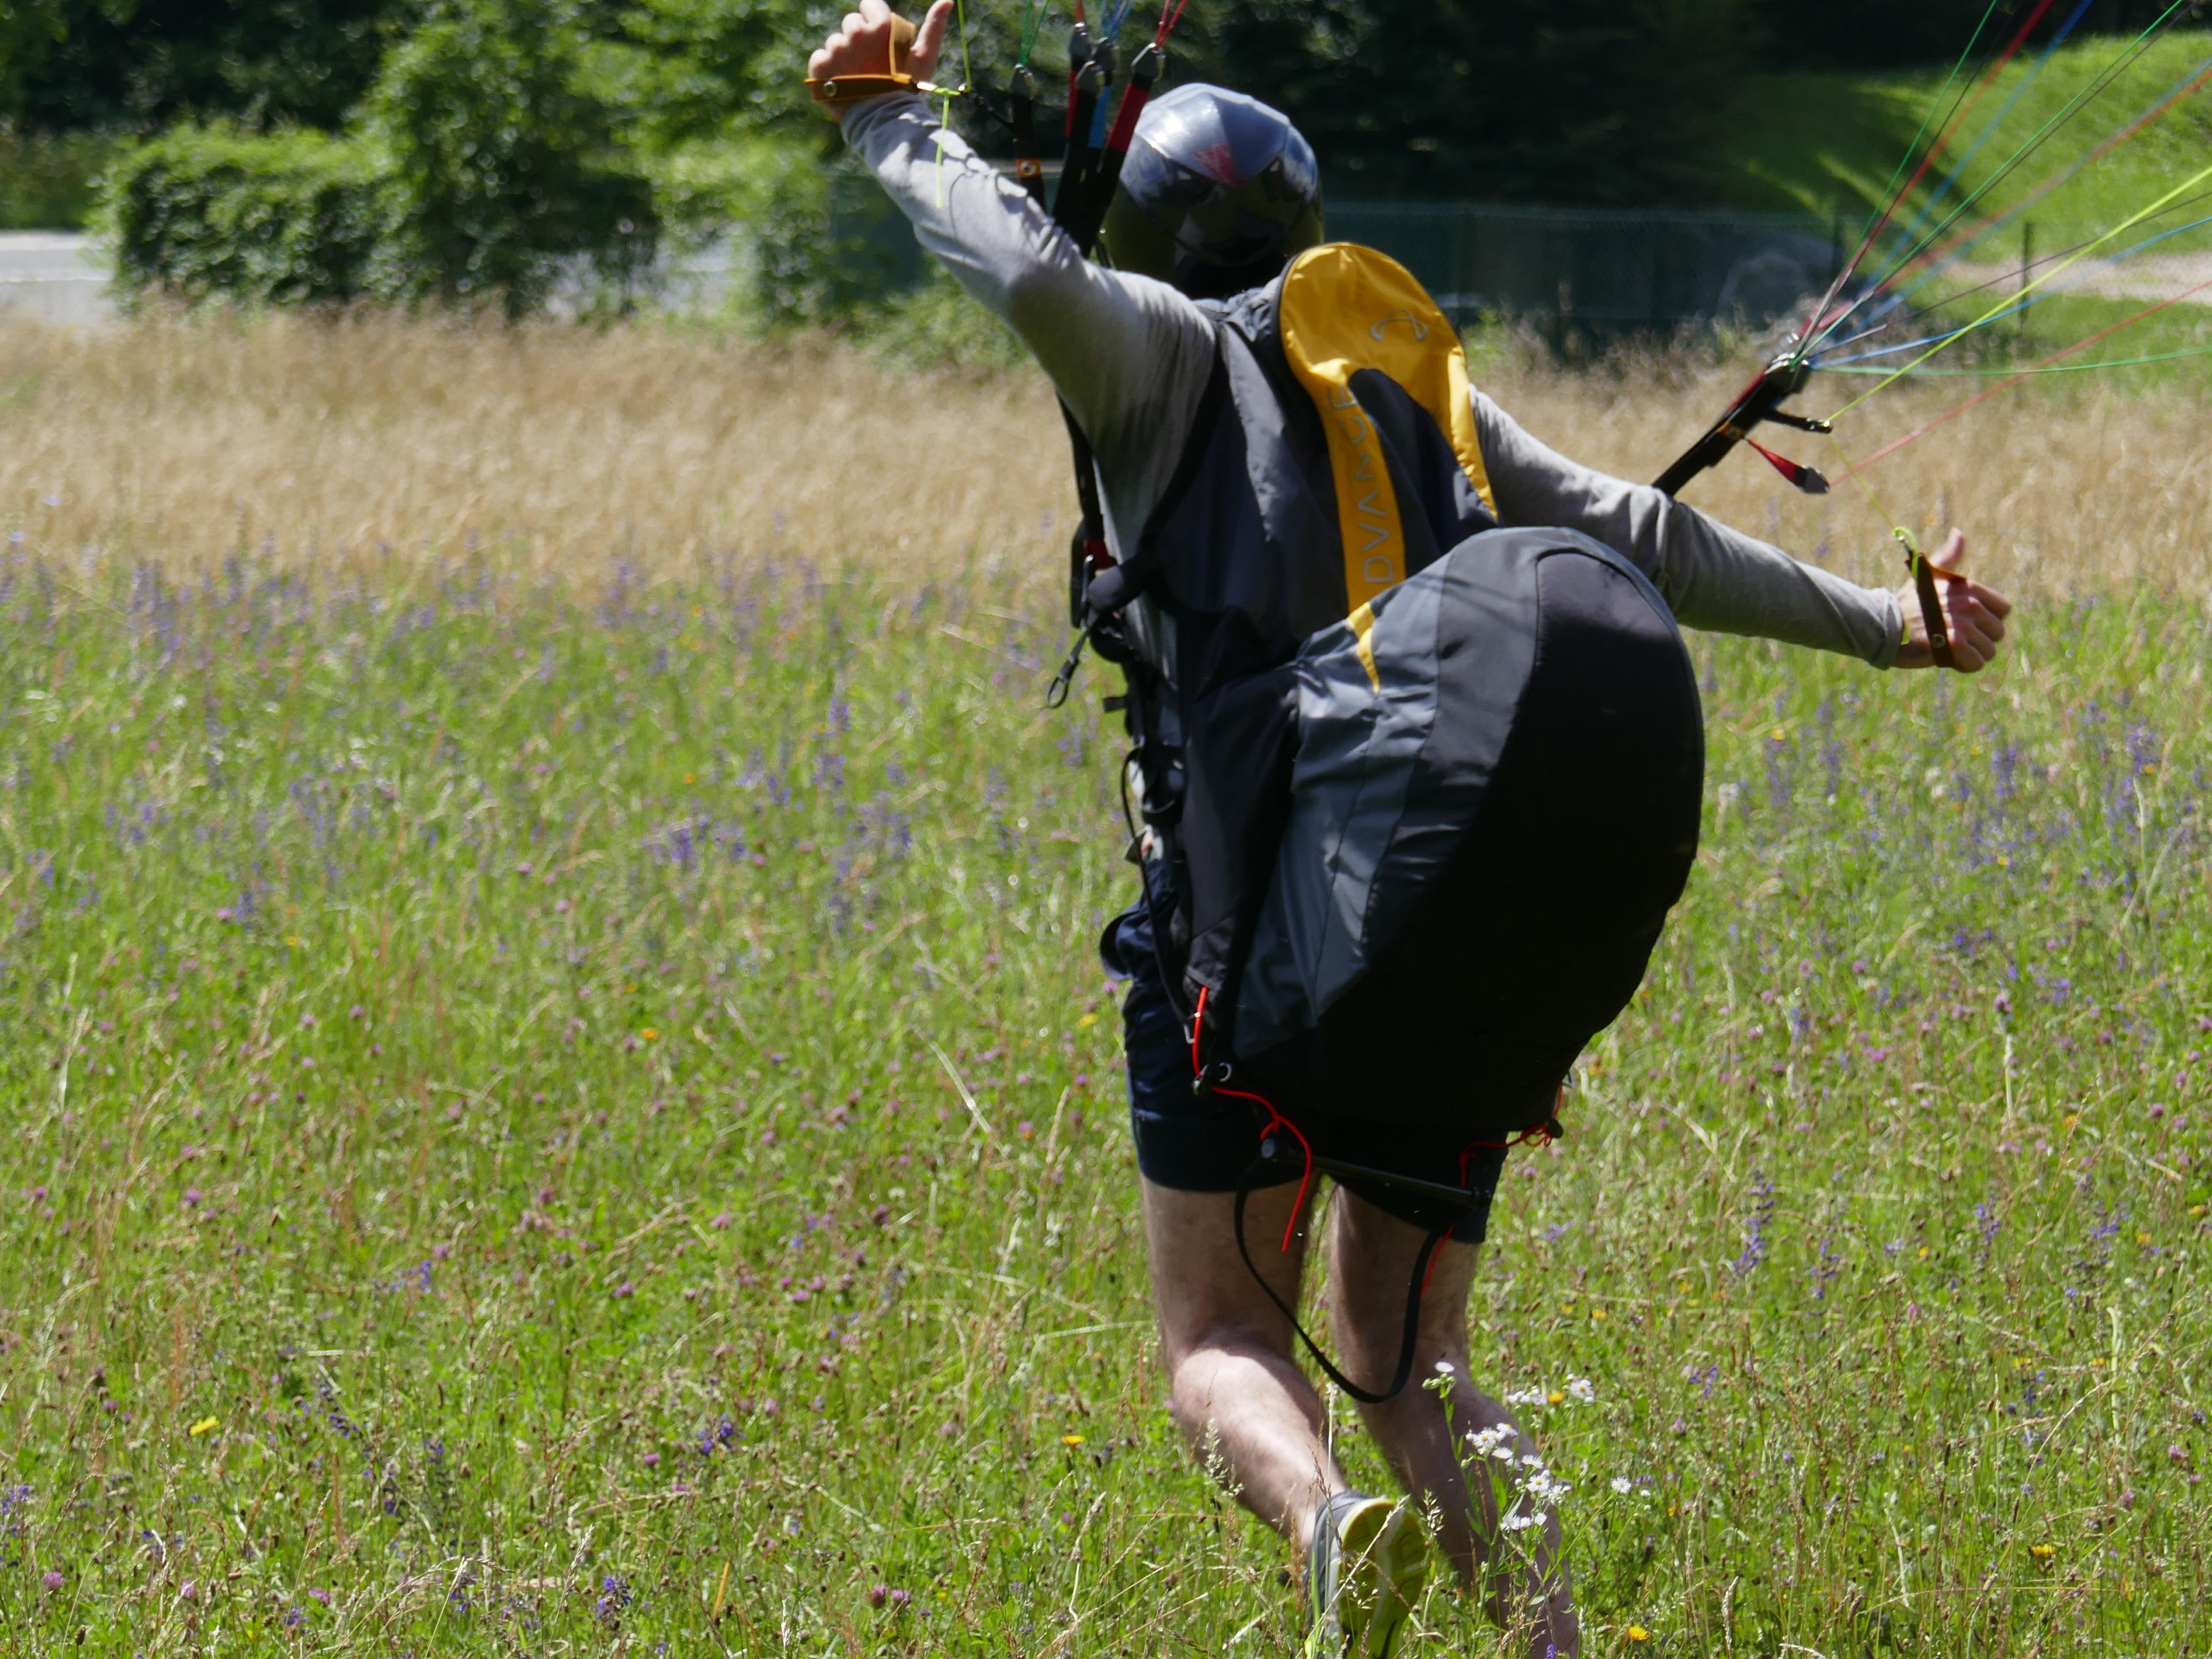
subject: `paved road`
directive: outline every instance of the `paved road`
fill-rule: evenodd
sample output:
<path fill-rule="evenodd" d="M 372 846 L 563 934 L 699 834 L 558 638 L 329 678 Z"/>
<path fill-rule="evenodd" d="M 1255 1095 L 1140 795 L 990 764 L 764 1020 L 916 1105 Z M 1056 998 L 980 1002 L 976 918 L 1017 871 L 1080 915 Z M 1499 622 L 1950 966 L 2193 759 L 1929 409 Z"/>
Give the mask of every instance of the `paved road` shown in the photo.
<path fill-rule="evenodd" d="M 115 312 L 106 294 L 106 269 L 87 235 L 64 233 L 0 232 L 0 311 L 21 313 L 50 322 L 94 326 L 112 319 Z"/>

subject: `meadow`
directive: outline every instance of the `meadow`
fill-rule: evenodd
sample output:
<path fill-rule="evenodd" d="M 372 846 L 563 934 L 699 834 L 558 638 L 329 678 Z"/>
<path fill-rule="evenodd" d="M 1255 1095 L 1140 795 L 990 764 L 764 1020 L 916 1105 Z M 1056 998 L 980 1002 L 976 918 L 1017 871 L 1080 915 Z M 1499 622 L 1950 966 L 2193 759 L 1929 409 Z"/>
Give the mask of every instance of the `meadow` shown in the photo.
<path fill-rule="evenodd" d="M 368 320 L 0 335 L 0 1076 L 16 1107 L 0 1146 L 0 1628 L 22 1653 L 1073 1655 L 1296 1652 L 1301 1632 L 1280 1547 L 1186 1462 L 1162 1403 L 1099 927 L 1128 896 L 1102 674 L 1048 715 L 1066 507 L 1048 404 L 1024 377 L 898 374 L 835 345 L 763 348 L 681 331 L 485 331 Z M 1711 745 L 1700 866 L 1640 996 L 1584 1065 L 1563 1146 L 1512 1158 L 1476 1292 L 1478 1380 L 1516 1395 L 1556 1474 L 1592 1652 L 2002 1655 L 2201 1652 L 2212 1644 L 2206 1050 L 2212 1049 L 2206 466 L 2193 397 L 2066 386 L 1954 422 L 1875 475 L 1901 511 L 1976 529 L 1975 564 L 2021 588 L 2014 651 L 1978 680 L 1891 675 L 1743 640 L 1694 639 Z M 1482 377 L 1538 433 L 1599 463 L 1646 475 L 1711 417 L 1732 370 L 1679 360 L 1568 378 L 1498 347 Z M 1803 502 L 1741 460 L 1698 499 L 1871 580 L 1887 530 L 1856 495 Z M 1472 1607 L 1437 1589 L 1413 1652 L 1504 1652 Z M 1338 1448 L 1359 1476 L 1384 1480 L 1350 1412 L 1334 1401 Z"/>

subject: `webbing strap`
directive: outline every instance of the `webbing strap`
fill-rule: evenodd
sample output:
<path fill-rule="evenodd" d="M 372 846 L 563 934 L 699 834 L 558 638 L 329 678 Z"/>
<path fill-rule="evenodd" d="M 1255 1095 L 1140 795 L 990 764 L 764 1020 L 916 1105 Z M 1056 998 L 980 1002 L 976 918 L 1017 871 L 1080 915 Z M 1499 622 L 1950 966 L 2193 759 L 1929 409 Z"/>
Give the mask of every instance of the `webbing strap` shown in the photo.
<path fill-rule="evenodd" d="M 1432 1231 L 1425 1237 L 1409 1274 L 1404 1327 L 1400 1352 L 1390 1383 L 1381 1392 L 1370 1392 L 1351 1380 L 1330 1360 L 1300 1322 L 1295 1309 L 1286 1304 L 1259 1270 L 1251 1255 L 1245 1237 L 1244 1220 L 1248 1200 L 1256 1176 L 1273 1164 L 1264 1153 L 1248 1168 L 1236 1191 L 1232 1222 L 1240 1257 L 1270 1302 L 1290 1323 L 1298 1340 L 1331 1381 L 1352 1398 L 1366 1404 L 1384 1404 L 1401 1393 L 1410 1378 L 1417 1350 L 1420 1306 L 1430 1261 L 1449 1230 Z"/>
<path fill-rule="evenodd" d="M 1933 661 L 1939 669 L 1955 668 L 1955 661 L 1936 580 L 1938 574 L 1949 577 L 1954 573 L 1940 571 L 1901 529 L 1895 532 L 1905 548 Z"/>

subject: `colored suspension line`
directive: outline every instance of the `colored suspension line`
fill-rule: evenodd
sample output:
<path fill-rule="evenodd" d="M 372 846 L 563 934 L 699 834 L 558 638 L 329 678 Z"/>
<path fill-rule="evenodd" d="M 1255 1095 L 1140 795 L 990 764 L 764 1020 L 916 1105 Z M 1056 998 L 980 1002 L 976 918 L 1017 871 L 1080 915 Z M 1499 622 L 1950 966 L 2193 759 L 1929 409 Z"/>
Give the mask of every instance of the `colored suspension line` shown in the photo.
<path fill-rule="evenodd" d="M 2015 301 L 1990 316 L 1955 330 L 1864 352 L 1852 357 L 1814 359 L 1814 367 L 1826 370 L 1839 368 L 1932 344 L 1945 344 L 1980 325 L 1982 321 L 1994 322 L 2019 314 L 2049 300 L 2064 297 L 2070 290 L 2053 289 Z M 2212 224 L 2212 216 L 2203 216 L 2136 243 L 2097 264 L 2110 270 L 2149 247 L 2191 230 Z M 1968 295 L 2008 279 L 2008 276 L 1966 291 Z M 2067 252 L 2073 252 L 2095 246 L 2094 240 Z M 2212 192 L 2204 192 L 2191 200 L 2202 201 Z M 1944 303 L 1953 303 L 1966 295 L 1962 294 Z M 1932 309 L 1920 315 L 1933 314 Z"/>
<path fill-rule="evenodd" d="M 2212 80 L 2212 57 L 2206 58 L 2148 111 L 2111 136 L 2094 151 L 2051 179 L 2036 186 L 2019 202 L 1960 237 L 1940 255 L 1936 270 L 2003 226 L 2145 131 L 2176 103 Z"/>
<path fill-rule="evenodd" d="M 1952 239 L 1912 282 L 1901 289 L 1892 290 L 1892 283 L 1951 230 L 1978 201 L 2014 171 L 2081 108 L 2108 88 L 2124 70 L 2146 50 L 2153 39 L 2197 0 L 2176 0 L 2167 11 L 2059 110 L 1920 240 L 1895 258 L 1882 276 L 1860 299 L 1837 317 L 1826 331 L 1832 333 L 1876 294 L 1890 290 L 1907 296 L 1963 257 L 1978 242 L 2146 129 L 2176 101 L 2212 75 L 2212 58 L 2134 121 L 2126 125 L 2088 155 L 2038 186 L 2018 203 Z"/>
<path fill-rule="evenodd" d="M 1813 332 L 1822 325 L 1826 313 L 1881 235 L 1899 205 L 1924 173 L 1958 117 L 1960 106 L 1956 100 L 1945 117 L 1936 139 L 1929 144 L 1912 178 L 1899 189 L 1898 180 L 1921 145 L 1936 109 L 1954 82 L 1958 82 L 1982 36 L 2003 0 L 1991 0 L 1960 56 L 1946 77 L 1883 191 L 1884 206 L 1831 285 L 1792 350 L 1800 361 L 1811 345 Z M 1967 96 L 1962 86 L 1959 99 Z"/>
<path fill-rule="evenodd" d="M 2049 284 L 2069 268 L 2087 256 L 2088 250 L 2112 239 L 2165 210 L 2176 200 L 2212 178 L 2212 165 L 2202 169 L 2155 202 L 2100 236 L 2081 251 L 2055 264 L 2051 270 L 2025 285 L 2019 294 L 2021 298 Z M 1831 421 L 1866 401 L 1885 386 L 1917 367 L 1958 338 L 1964 337 L 2011 308 L 2010 303 L 1994 307 L 1939 343 L 1932 345 L 1919 356 L 1836 411 Z"/>
<path fill-rule="evenodd" d="M 1913 235 L 1961 179 L 1965 171 L 2042 75 L 2048 64 L 2096 0 L 2079 0 L 2075 9 L 2063 21 L 2031 69 L 1998 110 L 1984 122 L 1971 144 L 1957 158 L 1899 235 L 1906 240 Z"/>
<path fill-rule="evenodd" d="M 1826 307 L 1814 315 L 1819 334 L 1811 349 L 1815 349 L 1878 294 L 1887 291 L 1898 276 L 1965 216 L 1975 204 L 2015 170 L 2088 102 L 2099 95 L 2185 11 L 2200 3 L 2200 0 L 2173 0 L 2171 5 L 2000 165 L 1998 168 L 1956 205 L 1942 222 L 1891 262 L 1887 270 L 1857 300 L 1832 318 L 1825 316 Z M 2143 129 L 2187 89 L 2180 88 L 2090 156 L 2002 216 L 1995 216 L 1942 250 L 1926 276 L 1934 274 L 1978 240 L 2081 170 Z M 1845 280 L 1856 268 L 1856 262 L 1843 273 Z"/>
<path fill-rule="evenodd" d="M 1878 462 L 2006 389 L 2038 373 L 2047 372 L 2065 359 L 2131 325 L 2207 289 L 2212 289 L 2210 278 L 2154 305 L 2040 361 L 2028 368 L 2017 371 L 1851 465 L 1840 477 L 1855 479 Z M 1893 373 L 1888 380 L 1900 378 Z"/>
<path fill-rule="evenodd" d="M 1914 380 L 1955 378 L 1984 378 L 2008 374 L 2015 380 L 2039 374 L 2071 374 L 2144 366 L 2212 355 L 2212 343 L 2168 352 L 2114 359 L 2103 359 L 2089 363 L 2059 363 L 2041 365 L 2021 370 L 2010 370 L 2002 368 L 1923 369 L 1908 377 Z M 1875 375 L 1887 372 L 1879 368 L 1836 367 L 1822 372 L 1856 375 Z"/>

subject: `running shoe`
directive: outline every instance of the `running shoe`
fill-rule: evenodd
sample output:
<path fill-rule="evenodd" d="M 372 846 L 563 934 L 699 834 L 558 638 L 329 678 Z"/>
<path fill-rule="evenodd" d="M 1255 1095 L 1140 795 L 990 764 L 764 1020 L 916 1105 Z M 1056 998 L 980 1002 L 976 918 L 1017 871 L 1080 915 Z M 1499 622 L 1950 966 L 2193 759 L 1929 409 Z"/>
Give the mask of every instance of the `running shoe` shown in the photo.
<path fill-rule="evenodd" d="M 1428 1572 L 1427 1541 L 1407 1504 L 1348 1490 L 1326 1498 L 1316 1518 L 1306 1579 L 1313 1625 L 1305 1651 L 1310 1659 L 1390 1659 Z"/>

